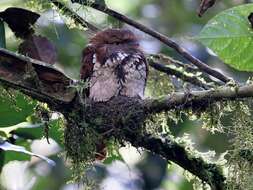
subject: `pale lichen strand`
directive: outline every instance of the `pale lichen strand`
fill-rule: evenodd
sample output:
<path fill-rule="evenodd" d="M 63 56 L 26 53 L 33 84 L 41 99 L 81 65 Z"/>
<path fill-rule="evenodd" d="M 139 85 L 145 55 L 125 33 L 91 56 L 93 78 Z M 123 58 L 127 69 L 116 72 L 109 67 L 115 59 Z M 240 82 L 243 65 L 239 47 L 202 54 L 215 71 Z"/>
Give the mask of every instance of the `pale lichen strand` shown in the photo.
<path fill-rule="evenodd" d="M 175 91 L 175 88 L 172 83 L 172 78 L 174 77 L 169 77 L 164 73 L 159 72 L 151 68 L 150 69 L 146 87 L 145 94 L 148 97 L 157 97 L 161 95 L 162 94 L 169 94 L 174 91 Z"/>
<path fill-rule="evenodd" d="M 217 161 L 216 164 L 221 166 L 221 167 L 225 172 L 227 180 L 225 189 L 231 190 L 234 189 L 251 189 L 253 186 L 253 172 L 252 168 L 253 164 L 253 149 L 252 151 L 253 143 L 253 132 L 252 128 L 253 124 L 252 117 L 252 99 L 246 99 L 248 100 L 243 100 L 220 102 L 210 105 L 204 111 L 196 115 L 202 120 L 202 126 L 213 133 L 224 133 L 230 137 L 230 150 L 226 153 L 221 155 L 224 157 L 221 162 Z M 195 187 L 199 187 L 199 185 L 195 185 Z M 195 153 L 192 155 L 196 155 L 196 151 Z"/>
<path fill-rule="evenodd" d="M 228 171 L 228 189 L 253 189 L 253 169 L 252 171 L 253 163 L 253 132 L 252 128 L 253 124 L 252 117 L 252 99 L 247 99 L 249 100 L 233 102 L 233 107 L 234 113 L 232 126 L 226 127 L 226 131 L 231 137 L 231 150 L 229 150 L 227 156 L 226 156 L 228 161 L 227 165 Z"/>

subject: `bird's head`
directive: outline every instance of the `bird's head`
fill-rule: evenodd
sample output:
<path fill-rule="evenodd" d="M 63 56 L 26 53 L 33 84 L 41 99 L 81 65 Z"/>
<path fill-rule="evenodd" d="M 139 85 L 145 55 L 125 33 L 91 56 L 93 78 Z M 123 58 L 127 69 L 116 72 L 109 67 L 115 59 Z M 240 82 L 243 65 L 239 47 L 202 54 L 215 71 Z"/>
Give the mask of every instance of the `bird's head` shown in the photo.
<path fill-rule="evenodd" d="M 94 45 L 95 46 L 107 45 L 112 46 L 123 46 L 121 45 L 133 46 L 138 47 L 139 45 L 137 37 L 134 34 L 134 33 L 129 30 L 125 29 L 107 29 L 98 33 L 90 40 L 90 44 Z"/>

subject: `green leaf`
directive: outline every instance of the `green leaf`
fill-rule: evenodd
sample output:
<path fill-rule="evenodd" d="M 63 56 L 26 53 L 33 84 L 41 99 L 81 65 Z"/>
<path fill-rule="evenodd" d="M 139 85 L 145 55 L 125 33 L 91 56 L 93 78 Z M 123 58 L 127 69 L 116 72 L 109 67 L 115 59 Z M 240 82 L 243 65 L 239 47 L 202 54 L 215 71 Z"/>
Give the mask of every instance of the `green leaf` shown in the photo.
<path fill-rule="evenodd" d="M 28 116 L 32 114 L 34 110 L 33 109 L 35 106 L 36 101 L 31 101 L 31 99 L 27 99 L 25 96 L 20 93 L 17 93 L 15 97 L 10 97 L 4 93 L 2 96 L 0 91 L 0 127 L 3 127 L 17 124 L 18 123 L 25 121 Z M 0 90 L 3 90 L 1 87 Z"/>
<path fill-rule="evenodd" d="M 5 151 L 11 151 L 23 153 L 31 156 L 35 156 L 45 161 L 49 164 L 53 166 L 55 165 L 55 162 L 46 157 L 45 156 L 33 153 L 27 150 L 26 149 L 25 147 L 12 144 L 6 141 L 2 141 L 0 138 L 0 149 L 4 150 Z"/>
<path fill-rule="evenodd" d="M 6 44 L 5 33 L 4 23 L 0 18 L 0 48 L 6 48 Z"/>
<path fill-rule="evenodd" d="M 227 64 L 239 70 L 246 71 L 253 71 L 253 30 L 248 20 L 248 16 L 253 10 L 253 3 L 239 6 L 224 11 L 217 15 L 207 23 L 200 33 L 196 38 L 197 39 L 206 46 L 211 49 Z"/>
<path fill-rule="evenodd" d="M 42 123 L 38 124 L 32 124 L 28 122 L 21 122 L 23 123 L 19 123 L 19 124 L 7 127 L 0 127 L 0 131 L 4 132 L 7 137 L 8 137 L 12 134 L 10 134 L 11 132 L 21 128 L 29 128 L 31 130 L 32 130 L 31 128 L 35 128 L 43 126 L 43 124 Z"/>
<path fill-rule="evenodd" d="M 20 127 L 15 130 L 16 131 L 11 132 L 16 135 L 25 139 L 30 139 L 32 140 L 37 139 L 41 139 L 45 133 L 44 131 L 45 129 L 45 125 L 43 124 L 29 124 L 31 125 L 27 125 L 27 127 Z M 61 124 L 62 123 L 58 120 L 53 120 L 49 122 L 49 137 L 53 139 L 62 147 L 63 147 L 63 132 Z M 0 131 L 1 133 L 1 129 L 0 127 Z M 24 122 L 23 124 L 25 124 Z M 20 125 L 19 123 L 18 125 Z"/>

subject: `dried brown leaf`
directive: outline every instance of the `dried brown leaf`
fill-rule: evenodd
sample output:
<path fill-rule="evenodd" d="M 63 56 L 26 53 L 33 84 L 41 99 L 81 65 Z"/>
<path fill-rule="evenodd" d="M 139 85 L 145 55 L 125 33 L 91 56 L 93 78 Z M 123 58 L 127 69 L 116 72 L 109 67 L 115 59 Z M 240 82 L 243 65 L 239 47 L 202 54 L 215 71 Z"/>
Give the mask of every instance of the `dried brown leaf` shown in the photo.
<path fill-rule="evenodd" d="M 54 64 L 57 60 L 57 51 L 55 45 L 52 43 L 45 37 L 33 35 L 20 44 L 19 49 L 19 53 L 41 61 L 45 62 L 49 64 Z"/>
<path fill-rule="evenodd" d="M 39 93 L 45 94 L 55 98 L 56 99 L 66 102 L 72 101 L 75 96 L 75 89 L 70 87 L 73 82 L 74 81 L 66 76 L 66 75 L 50 65 L 19 55 L 4 49 L 0 49 L 0 79 L 10 82 L 14 84 L 23 86 L 28 89 L 35 91 Z"/>
<path fill-rule="evenodd" d="M 40 15 L 36 13 L 25 9 L 15 7 L 12 7 L 8 8 L 4 11 L 0 12 L 0 18 L 5 21 L 13 32 L 14 32 L 17 37 L 22 38 L 26 38 L 30 35 L 34 33 L 32 26 L 37 20 L 40 16 Z"/>

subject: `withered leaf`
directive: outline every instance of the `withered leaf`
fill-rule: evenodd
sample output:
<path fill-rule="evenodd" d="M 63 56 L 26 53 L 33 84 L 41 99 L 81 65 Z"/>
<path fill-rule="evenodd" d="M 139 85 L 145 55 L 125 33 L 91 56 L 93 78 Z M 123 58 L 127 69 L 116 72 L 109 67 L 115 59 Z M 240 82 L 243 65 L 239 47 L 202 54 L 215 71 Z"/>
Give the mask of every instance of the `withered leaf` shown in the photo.
<path fill-rule="evenodd" d="M 36 13 L 25 9 L 15 7 L 12 7 L 8 8 L 4 11 L 0 12 L 0 18 L 4 20 L 17 37 L 22 38 L 26 38 L 30 35 L 34 33 L 32 26 L 37 20 L 40 16 L 40 15 Z"/>
<path fill-rule="evenodd" d="M 248 19 L 251 25 L 251 26 L 253 30 L 253 13 L 252 11 L 248 17 Z"/>
<path fill-rule="evenodd" d="M 39 93 L 48 95 L 55 99 L 60 100 L 64 102 L 68 102 L 72 101 L 76 94 L 75 89 L 71 87 L 73 80 L 60 71 L 48 64 L 25 57 L 15 53 L 9 51 L 5 49 L 0 49 L 0 80 L 4 80 L 16 85 L 24 86 L 24 92 L 27 92 L 27 89 L 38 92 Z"/>
<path fill-rule="evenodd" d="M 28 38 L 22 43 L 20 44 L 19 49 L 19 53 L 41 61 L 45 62 L 49 64 L 54 64 L 57 60 L 57 51 L 55 45 L 52 43 L 45 37 L 34 35 L 33 35 Z"/>
<path fill-rule="evenodd" d="M 198 11 L 198 16 L 200 17 L 210 8 L 215 4 L 216 0 L 201 0 L 201 1 Z"/>

